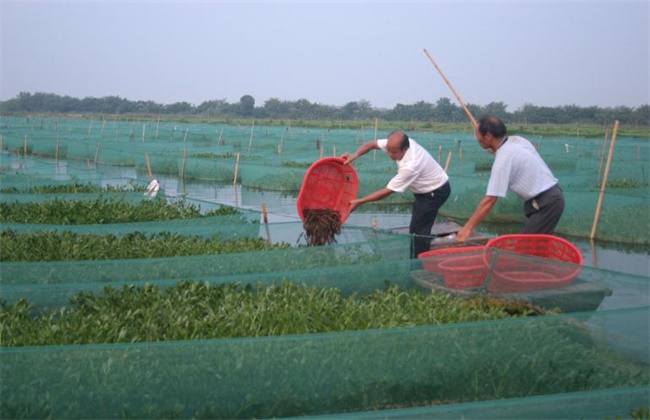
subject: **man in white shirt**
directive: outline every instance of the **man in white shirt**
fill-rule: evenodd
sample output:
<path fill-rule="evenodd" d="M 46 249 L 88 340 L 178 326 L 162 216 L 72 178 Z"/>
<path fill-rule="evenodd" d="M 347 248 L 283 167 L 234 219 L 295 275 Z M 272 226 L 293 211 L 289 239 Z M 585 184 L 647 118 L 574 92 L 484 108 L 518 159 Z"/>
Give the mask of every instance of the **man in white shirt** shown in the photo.
<path fill-rule="evenodd" d="M 389 135 L 387 139 L 372 140 L 361 145 L 355 153 L 345 153 L 341 156 L 347 164 L 374 149 L 379 149 L 387 153 L 390 158 L 396 162 L 398 171 L 385 188 L 373 192 L 364 197 L 356 199 L 350 201 L 350 212 L 354 211 L 360 204 L 380 200 L 396 192 L 403 192 L 409 189 L 413 192 L 415 198 L 409 230 L 410 234 L 414 235 L 411 254 L 411 258 L 416 258 L 420 253 L 430 250 L 431 238 L 431 230 L 439 209 L 449 197 L 451 190 L 448 175 L 430 153 L 403 132 L 395 131 Z"/>
<path fill-rule="evenodd" d="M 498 117 L 486 116 L 479 121 L 475 129 L 475 134 L 480 146 L 490 153 L 496 154 L 492 167 L 486 194 L 471 217 L 457 234 L 457 240 L 462 243 L 469 238 L 473 231 L 489 214 L 499 198 L 506 197 L 508 190 L 512 191 L 524 200 L 525 225 L 522 233 L 541 234 L 553 234 L 565 207 L 564 193 L 559 186 L 558 181 L 530 141 L 520 136 L 507 136 L 506 126 Z"/>

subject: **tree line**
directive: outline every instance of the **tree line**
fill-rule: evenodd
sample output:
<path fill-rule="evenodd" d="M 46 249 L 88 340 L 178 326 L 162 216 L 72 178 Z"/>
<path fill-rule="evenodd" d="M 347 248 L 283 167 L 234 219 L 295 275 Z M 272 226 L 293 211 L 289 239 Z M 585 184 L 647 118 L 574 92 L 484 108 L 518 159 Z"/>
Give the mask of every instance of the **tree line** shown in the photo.
<path fill-rule="evenodd" d="M 151 101 L 133 101 L 117 96 L 75 98 L 65 95 L 38 92 L 34 93 L 22 92 L 14 98 L 0 102 L 0 114 L 43 113 L 68 114 L 72 113 L 114 115 L 201 116 L 218 119 L 239 118 L 348 121 L 380 119 L 386 121 L 407 121 L 449 123 L 467 122 L 467 116 L 464 110 L 446 97 L 442 97 L 435 103 L 421 101 L 411 104 L 397 104 L 392 109 L 376 108 L 367 100 L 351 101 L 342 106 L 336 106 L 313 103 L 306 99 L 290 101 L 271 98 L 265 101 L 262 106 L 256 106 L 254 96 L 243 95 L 238 102 L 232 103 L 222 99 L 204 101 L 198 107 L 185 101 L 171 104 L 161 104 Z M 492 102 L 486 105 L 465 104 L 473 116 L 496 115 L 507 121 L 515 121 L 528 124 L 568 124 L 611 125 L 616 120 L 625 125 L 641 127 L 650 126 L 650 106 L 646 104 L 635 108 L 624 106 L 602 108 L 597 106 L 581 107 L 574 105 L 551 107 L 526 104 L 513 112 L 508 112 L 505 102 Z"/>

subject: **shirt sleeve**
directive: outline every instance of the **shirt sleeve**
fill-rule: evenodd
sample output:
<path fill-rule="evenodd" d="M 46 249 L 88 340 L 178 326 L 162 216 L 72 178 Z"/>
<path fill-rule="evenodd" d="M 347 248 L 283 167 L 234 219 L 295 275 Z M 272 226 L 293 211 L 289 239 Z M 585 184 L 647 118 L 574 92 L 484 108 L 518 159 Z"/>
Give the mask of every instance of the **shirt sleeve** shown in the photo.
<path fill-rule="evenodd" d="M 499 197 L 503 198 L 507 196 L 511 167 L 507 159 L 499 159 L 499 156 L 496 156 L 491 171 L 486 195 Z"/>
<path fill-rule="evenodd" d="M 398 172 L 389 182 L 387 188 L 395 192 L 404 192 L 414 181 L 418 176 L 417 172 L 410 169 L 405 168 L 401 168 Z"/>

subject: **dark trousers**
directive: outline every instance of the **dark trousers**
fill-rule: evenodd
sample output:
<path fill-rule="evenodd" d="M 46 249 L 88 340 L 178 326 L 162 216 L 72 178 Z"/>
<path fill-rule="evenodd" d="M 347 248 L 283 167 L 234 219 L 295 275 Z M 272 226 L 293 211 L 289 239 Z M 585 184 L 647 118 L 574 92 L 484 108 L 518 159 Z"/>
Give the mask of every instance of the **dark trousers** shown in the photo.
<path fill-rule="evenodd" d="M 431 244 L 431 231 L 439 209 L 446 201 L 450 195 L 451 191 L 450 183 L 448 182 L 439 188 L 429 193 L 419 194 L 414 194 L 415 201 L 414 201 L 411 220 L 409 230 L 410 234 L 415 235 L 412 242 L 411 249 L 411 258 L 416 258 L 421 253 L 430 250 Z"/>
<path fill-rule="evenodd" d="M 522 233 L 529 234 L 554 234 L 556 228 L 562 215 L 565 205 L 565 199 L 562 189 L 557 185 L 524 203 L 524 213 L 526 217 L 524 228 Z"/>

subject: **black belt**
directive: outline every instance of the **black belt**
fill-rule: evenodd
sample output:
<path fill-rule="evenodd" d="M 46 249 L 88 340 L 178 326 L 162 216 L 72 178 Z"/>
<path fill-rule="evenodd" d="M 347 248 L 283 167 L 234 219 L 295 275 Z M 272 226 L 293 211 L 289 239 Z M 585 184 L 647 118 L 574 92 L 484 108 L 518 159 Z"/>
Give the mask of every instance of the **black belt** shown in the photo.
<path fill-rule="evenodd" d="M 428 196 L 429 196 L 442 188 L 449 184 L 449 180 L 442 185 L 438 188 L 426 193 L 413 193 L 415 197 Z"/>

